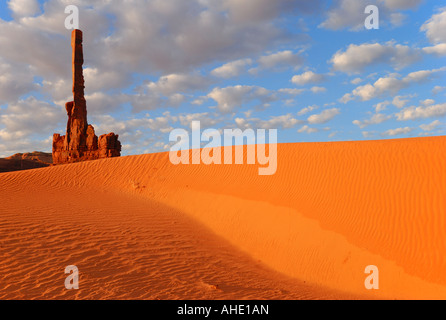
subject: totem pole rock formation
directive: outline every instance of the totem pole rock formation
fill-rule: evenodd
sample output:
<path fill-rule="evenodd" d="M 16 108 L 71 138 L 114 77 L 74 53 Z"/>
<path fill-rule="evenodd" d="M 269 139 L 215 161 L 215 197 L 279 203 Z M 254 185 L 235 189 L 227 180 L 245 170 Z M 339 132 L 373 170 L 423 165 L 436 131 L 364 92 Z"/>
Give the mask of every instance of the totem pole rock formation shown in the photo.
<path fill-rule="evenodd" d="M 112 157 L 119 157 L 121 150 L 121 142 L 118 140 L 119 136 L 112 133 L 102 135 L 98 138 L 92 125 L 88 125 L 86 102 L 84 95 L 84 80 L 82 67 L 84 62 L 83 57 L 82 34 L 81 30 L 74 29 L 72 33 L 71 44 L 73 51 L 72 61 L 73 79 L 73 90 L 74 101 L 69 102 L 65 105 L 68 117 L 66 135 L 54 134 L 53 139 L 53 163 L 56 164 L 68 163 Z"/>

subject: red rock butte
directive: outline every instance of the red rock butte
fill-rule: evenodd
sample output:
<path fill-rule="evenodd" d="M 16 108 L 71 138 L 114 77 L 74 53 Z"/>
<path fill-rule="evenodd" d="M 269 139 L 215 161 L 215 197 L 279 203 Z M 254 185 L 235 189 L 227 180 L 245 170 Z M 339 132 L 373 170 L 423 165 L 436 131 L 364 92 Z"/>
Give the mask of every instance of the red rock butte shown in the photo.
<path fill-rule="evenodd" d="M 71 43 L 73 52 L 72 59 L 73 81 L 73 90 L 74 101 L 67 102 L 65 105 L 68 117 L 66 136 L 60 136 L 60 134 L 53 134 L 53 148 L 52 155 L 54 164 L 60 164 L 114 157 L 119 157 L 121 152 L 121 144 L 118 139 L 119 135 L 112 133 L 102 135 L 98 138 L 95 133 L 94 127 L 87 122 L 87 114 L 86 101 L 84 95 L 83 59 L 83 40 L 82 31 L 75 29 L 72 33 Z"/>

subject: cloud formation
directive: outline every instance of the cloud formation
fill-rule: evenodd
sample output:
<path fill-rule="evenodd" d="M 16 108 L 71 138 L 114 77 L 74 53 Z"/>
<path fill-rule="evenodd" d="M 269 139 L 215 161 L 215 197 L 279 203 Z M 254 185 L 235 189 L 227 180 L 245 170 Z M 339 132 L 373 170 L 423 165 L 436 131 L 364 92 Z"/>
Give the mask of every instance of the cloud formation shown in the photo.
<path fill-rule="evenodd" d="M 433 15 L 429 20 L 422 25 L 420 30 L 426 32 L 426 35 L 431 42 L 435 44 L 446 43 L 446 35 L 444 31 L 446 28 L 446 7 L 440 8 L 438 13 Z"/>
<path fill-rule="evenodd" d="M 310 124 L 323 124 L 328 122 L 334 118 L 336 116 L 340 114 L 340 109 L 336 108 L 331 108 L 333 109 L 327 109 L 318 114 L 311 115 L 307 120 Z"/>
<path fill-rule="evenodd" d="M 129 0 L 125 1 L 73 0 L 69 3 L 79 7 L 84 38 L 86 96 L 90 122 L 95 124 L 99 133 L 113 131 L 120 133 L 124 143 L 125 154 L 152 151 L 166 147 L 165 133 L 176 126 L 188 127 L 193 119 L 201 120 L 203 126 L 278 128 L 285 130 L 285 139 L 291 141 L 298 130 L 305 133 L 324 132 L 320 125 L 333 119 L 343 128 L 336 131 L 345 138 L 349 138 L 345 124 L 356 130 L 387 121 L 408 121 L 443 117 L 444 97 L 442 59 L 446 54 L 444 26 L 446 8 L 430 7 L 432 11 L 429 20 L 418 13 L 429 8 L 427 2 L 423 2 L 423 9 L 409 14 L 404 10 L 416 9 L 422 0 L 337 0 L 333 1 L 281 0 Z M 6 8 L 10 21 L 0 20 L 0 154 L 11 151 L 26 151 L 43 146 L 49 151 L 53 132 L 63 132 L 66 119 L 65 102 L 72 99 L 70 31 L 64 28 L 66 0 L 8 0 Z M 350 34 L 351 30 L 364 30 L 364 7 L 370 4 L 378 4 L 381 16 L 381 28 L 389 32 Z M 399 91 L 435 80 L 431 86 L 415 90 L 419 103 L 411 100 L 415 95 L 403 95 Z M 430 123 L 413 125 L 415 130 L 434 133 L 437 119 L 430 119 Z M 339 94 L 347 85 L 349 91 L 340 101 L 346 102 L 354 100 L 355 104 L 335 108 Z M 414 32 L 414 37 L 399 36 L 393 29 L 411 21 L 402 32 Z M 332 38 L 340 40 L 324 45 L 323 50 L 316 44 L 324 42 L 335 34 L 332 30 L 344 30 Z M 363 116 L 351 114 L 352 108 L 365 112 Z M 43 115 L 52 123 L 51 128 L 43 124 Z M 421 48 L 417 32 L 426 39 Z M 32 125 L 29 113 L 36 116 L 36 125 Z M 438 102 L 429 101 L 434 93 Z M 383 97 L 383 101 L 366 102 Z M 377 137 L 381 132 L 369 132 Z M 403 74 L 404 67 L 411 70 Z"/>
<path fill-rule="evenodd" d="M 355 120 L 354 119 L 353 124 L 357 125 L 358 127 L 362 129 L 370 125 L 379 124 L 384 122 L 392 118 L 392 116 L 379 113 L 375 113 L 377 114 L 373 114 L 371 118 L 363 121 Z"/>
<path fill-rule="evenodd" d="M 406 127 L 402 128 L 390 129 L 381 134 L 384 136 L 395 136 L 405 134 L 407 134 L 413 131 L 414 129 L 409 127 Z"/>
<path fill-rule="evenodd" d="M 247 69 L 245 68 L 253 63 L 252 59 L 241 59 L 235 61 L 229 62 L 213 70 L 212 70 L 211 74 L 217 77 L 225 78 L 229 78 L 238 76 Z"/>
<path fill-rule="evenodd" d="M 427 47 L 423 48 L 423 51 L 429 54 L 434 54 L 440 56 L 446 56 L 446 36 L 444 30 L 446 30 L 446 7 L 442 7 L 444 8 L 439 9 L 437 14 L 435 14 L 426 22 L 421 26 L 420 30 L 425 32 L 429 40 L 435 46 Z"/>
<path fill-rule="evenodd" d="M 439 73 L 446 71 L 446 67 L 428 70 L 421 70 L 409 73 L 406 77 L 400 78 L 398 74 L 393 74 L 380 78 L 373 84 L 368 83 L 368 84 L 355 88 L 352 92 L 345 95 L 340 99 L 341 102 L 346 103 L 355 99 L 359 99 L 362 101 L 368 101 L 386 94 L 397 94 L 401 90 L 408 87 L 413 84 L 426 82 L 429 81 Z"/>
<path fill-rule="evenodd" d="M 437 104 L 428 106 L 418 106 L 420 107 L 411 106 L 402 110 L 398 113 L 396 115 L 398 121 L 403 121 L 420 119 L 438 117 L 444 117 L 446 114 L 446 103 Z"/>
<path fill-rule="evenodd" d="M 254 101 L 256 101 L 263 107 L 267 106 L 269 102 L 276 100 L 276 97 L 273 92 L 262 87 L 254 86 L 250 86 L 239 85 L 222 88 L 215 88 L 206 96 L 217 102 L 219 110 L 224 113 L 230 112 L 244 104 L 248 104 Z"/>
<path fill-rule="evenodd" d="M 365 30 L 364 25 L 364 21 L 367 15 L 363 13 L 368 5 L 376 5 L 380 11 L 380 17 L 395 25 L 400 25 L 401 20 L 401 16 L 400 14 L 397 20 L 392 14 L 399 10 L 406 10 L 416 8 L 423 0 L 335 0 L 332 5 L 327 14 L 327 19 L 320 24 L 320 27 L 333 30 L 349 29 L 349 30 L 354 31 Z"/>
<path fill-rule="evenodd" d="M 314 83 L 318 83 L 322 82 L 325 78 L 323 74 L 317 74 L 312 71 L 307 71 L 303 73 L 302 74 L 293 76 L 291 80 L 294 84 L 303 86 L 304 85 Z"/>
<path fill-rule="evenodd" d="M 393 42 L 388 42 L 384 44 L 376 43 L 367 43 L 359 45 L 352 44 L 344 51 L 338 51 L 330 60 L 334 71 L 339 71 L 347 73 L 357 73 L 361 72 L 368 67 L 378 64 L 388 64 L 392 66 L 396 69 L 401 69 L 421 59 L 421 55 L 419 50 L 413 49 L 405 45 L 396 44 Z"/>
<path fill-rule="evenodd" d="M 420 125 L 420 128 L 424 131 L 428 132 L 432 131 L 436 129 L 443 124 L 439 121 L 441 120 L 434 120 L 434 121 L 428 124 L 424 124 Z"/>
<path fill-rule="evenodd" d="M 11 10 L 14 17 L 18 18 L 32 16 L 40 12 L 39 4 L 37 0 L 9 0 L 8 2 L 8 6 Z"/>

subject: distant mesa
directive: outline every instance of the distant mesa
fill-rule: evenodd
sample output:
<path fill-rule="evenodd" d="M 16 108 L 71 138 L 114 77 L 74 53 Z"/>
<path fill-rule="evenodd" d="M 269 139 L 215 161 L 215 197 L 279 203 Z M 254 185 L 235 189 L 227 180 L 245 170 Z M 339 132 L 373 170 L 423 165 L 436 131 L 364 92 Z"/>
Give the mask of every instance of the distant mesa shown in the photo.
<path fill-rule="evenodd" d="M 114 157 L 119 157 L 121 154 L 121 144 L 118 139 L 119 135 L 112 133 L 102 135 L 98 138 L 95 133 L 94 127 L 87 122 L 87 114 L 86 101 L 84 95 L 84 83 L 83 70 L 82 66 L 84 62 L 83 57 L 83 39 L 81 30 L 75 29 L 72 33 L 71 43 L 73 52 L 72 58 L 73 82 L 73 90 L 74 101 L 66 103 L 66 109 L 68 117 L 66 135 L 62 136 L 59 134 L 53 134 L 53 145 L 52 156 L 54 164 L 60 164 Z"/>
<path fill-rule="evenodd" d="M 38 162 L 45 164 L 52 164 L 52 155 L 53 154 L 44 152 L 34 151 L 35 152 L 23 153 L 18 153 L 6 158 L 6 159 L 15 160 L 26 160 Z"/>
<path fill-rule="evenodd" d="M 50 166 L 52 163 L 52 154 L 50 153 L 38 152 L 36 151 L 31 153 L 19 153 L 9 157 L 5 158 L 0 158 L 0 172 L 8 172 L 41 168 Z"/>

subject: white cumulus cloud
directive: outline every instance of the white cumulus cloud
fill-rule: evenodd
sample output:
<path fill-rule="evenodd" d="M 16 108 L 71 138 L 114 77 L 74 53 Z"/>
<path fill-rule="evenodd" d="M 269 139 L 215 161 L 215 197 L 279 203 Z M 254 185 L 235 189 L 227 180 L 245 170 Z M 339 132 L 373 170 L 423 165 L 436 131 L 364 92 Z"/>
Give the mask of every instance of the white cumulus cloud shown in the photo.
<path fill-rule="evenodd" d="M 302 74 L 293 76 L 291 80 L 293 84 L 301 85 L 305 85 L 311 83 L 318 83 L 323 81 L 325 76 L 321 74 L 317 74 L 312 71 L 307 71 L 303 73 Z"/>
<path fill-rule="evenodd" d="M 36 14 L 40 12 L 39 4 L 37 0 L 9 0 L 8 2 L 8 6 L 12 12 L 14 17 L 22 17 L 31 16 Z"/>
<path fill-rule="evenodd" d="M 339 51 L 333 55 L 330 61 L 333 66 L 333 70 L 348 73 L 357 73 L 362 71 L 366 68 L 378 64 L 387 64 L 392 65 L 395 69 L 400 69 L 409 65 L 419 60 L 421 56 L 418 50 L 410 48 L 409 46 L 397 44 L 390 42 L 384 44 L 376 43 L 367 43 L 359 45 L 351 44 L 348 47 L 345 51 Z"/>
<path fill-rule="evenodd" d="M 406 127 L 402 128 L 390 129 L 381 134 L 384 136 L 395 136 L 400 135 L 407 134 L 413 131 L 414 129 L 409 127 Z"/>
<path fill-rule="evenodd" d="M 245 71 L 246 66 L 248 66 L 252 64 L 252 59 L 241 59 L 239 60 L 233 61 L 225 64 L 211 71 L 211 74 L 217 77 L 225 78 L 229 78 L 238 76 L 243 72 Z"/>
<path fill-rule="evenodd" d="M 446 115 L 446 103 L 442 103 L 434 105 L 426 106 L 418 106 L 420 107 L 412 106 L 404 109 L 396 114 L 397 120 L 403 121 L 428 118 L 437 117 L 442 117 Z"/>
<path fill-rule="evenodd" d="M 340 109 L 336 108 L 331 108 L 333 109 L 327 109 L 323 111 L 319 114 L 312 115 L 306 120 L 311 124 L 321 124 L 329 122 L 331 120 L 340 113 Z"/>

